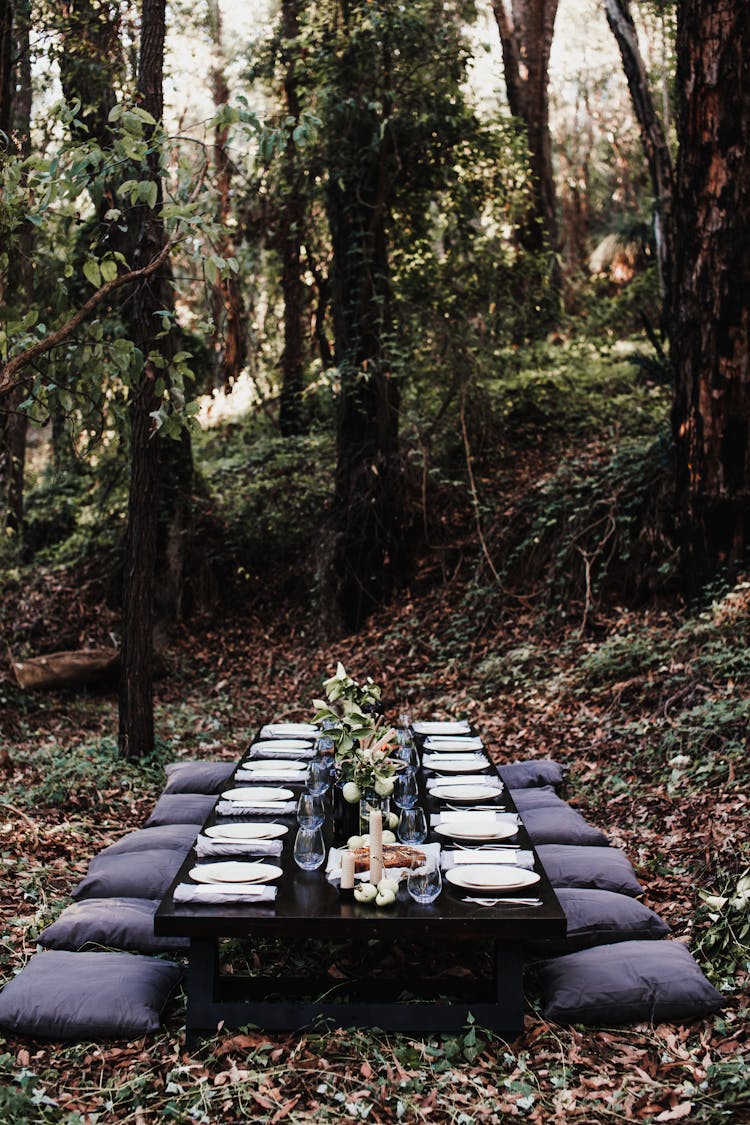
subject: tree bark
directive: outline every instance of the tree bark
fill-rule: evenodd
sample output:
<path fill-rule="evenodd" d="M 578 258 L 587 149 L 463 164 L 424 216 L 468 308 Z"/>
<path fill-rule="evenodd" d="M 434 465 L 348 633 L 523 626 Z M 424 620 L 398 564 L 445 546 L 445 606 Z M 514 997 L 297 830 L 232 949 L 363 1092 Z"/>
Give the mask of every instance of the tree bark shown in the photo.
<path fill-rule="evenodd" d="M 14 71 L 14 36 L 13 19 L 14 13 L 12 0 L 0 0 L 0 132 L 5 136 L 0 138 L 0 146 L 7 149 L 11 130 L 13 95 L 15 82 Z"/>
<path fill-rule="evenodd" d="M 629 6 L 629 0 L 604 0 L 607 20 L 618 44 L 649 171 L 654 199 L 654 229 L 661 296 L 666 310 L 671 300 L 670 289 L 672 281 L 674 246 L 672 215 L 674 176 L 671 155 L 664 128 L 655 107 L 644 63 L 640 51 L 637 34 Z"/>
<path fill-rule="evenodd" d="M 243 370 L 247 355 L 246 312 L 239 280 L 234 275 L 218 278 L 213 288 L 212 303 L 214 327 L 214 349 L 217 355 L 217 384 L 228 392 Z M 229 125 L 217 125 L 214 133 L 213 160 L 219 198 L 218 217 L 222 229 L 217 250 L 220 257 L 229 258 L 235 255 L 235 246 L 230 232 L 232 164 L 227 149 Z M 213 102 L 216 109 L 227 103 L 229 95 L 224 66 L 224 52 L 221 10 L 218 0 L 209 0 L 209 25 L 215 52 L 215 62 L 211 72 Z"/>
<path fill-rule="evenodd" d="M 532 207 L 521 232 L 521 245 L 533 252 L 539 252 L 545 245 L 555 250 L 558 242 L 557 211 L 549 119 L 549 61 L 559 0 L 512 0 L 512 9 L 508 9 L 506 0 L 493 0 L 493 8 L 501 42 L 508 100 L 511 114 L 524 122 L 528 138 L 532 199 Z"/>
<path fill-rule="evenodd" d="M 131 408 L 131 472 L 126 539 L 123 595 L 122 666 L 119 697 L 119 745 L 124 757 L 139 757 L 154 751 L 153 691 L 153 638 L 159 490 L 159 439 L 152 415 L 160 403 L 154 391 L 157 373 L 149 357 L 161 347 L 156 339 L 160 324 L 156 314 L 164 305 L 168 278 L 163 267 L 139 283 L 130 300 L 133 339 L 145 358 L 142 372 L 133 392 Z M 143 0 L 138 85 L 142 107 L 159 122 L 163 116 L 163 62 L 166 0 Z M 151 174 L 158 187 L 157 209 L 141 204 L 135 208 L 128 224 L 134 243 L 129 263 L 135 268 L 151 260 L 165 246 L 165 232 L 158 211 L 161 200 L 161 181 L 157 158 L 151 158 Z"/>
<path fill-rule="evenodd" d="M 61 0 L 61 49 L 58 56 L 61 83 L 66 101 L 70 104 L 77 100 L 81 103 L 81 119 L 89 135 L 104 151 L 110 145 L 110 130 L 108 117 L 117 100 L 115 86 L 122 64 L 118 5 L 102 0 Z"/>
<path fill-rule="evenodd" d="M 304 343 L 303 320 L 305 292 L 301 271 L 301 254 L 304 228 L 305 208 L 300 186 L 300 169 L 296 143 L 290 130 L 286 145 L 282 175 L 284 198 L 281 210 L 278 235 L 282 261 L 281 285 L 284 304 L 284 345 L 281 364 L 282 374 L 279 421 L 281 433 L 286 436 L 301 433 L 304 428 L 303 405 L 304 377 Z M 281 0 L 281 31 L 286 57 L 284 87 L 287 116 L 298 123 L 300 115 L 300 104 L 296 72 L 296 41 L 299 36 L 299 0 Z"/>
<path fill-rule="evenodd" d="M 750 109 L 747 81 L 747 61 L 750 56 L 750 6 L 742 0 L 718 0 L 710 6 L 698 0 L 683 0 L 678 9 L 679 152 L 675 183 L 675 279 L 671 323 L 671 355 L 676 379 L 673 417 L 682 562 L 686 589 L 691 592 L 723 566 L 732 575 L 745 560 L 750 538 Z"/>

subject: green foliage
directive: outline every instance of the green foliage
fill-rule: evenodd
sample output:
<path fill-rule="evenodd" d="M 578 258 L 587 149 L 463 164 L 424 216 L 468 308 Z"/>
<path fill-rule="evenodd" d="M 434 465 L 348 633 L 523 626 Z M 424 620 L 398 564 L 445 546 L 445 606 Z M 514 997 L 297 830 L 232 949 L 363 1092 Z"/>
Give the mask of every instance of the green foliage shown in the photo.
<path fill-rule="evenodd" d="M 701 904 L 696 912 L 695 925 L 699 936 L 694 952 L 717 987 L 726 991 L 733 991 L 739 976 L 750 975 L 750 872 L 745 872 L 739 879 L 727 878 L 721 894 L 710 894 L 704 891 L 700 892 Z"/>

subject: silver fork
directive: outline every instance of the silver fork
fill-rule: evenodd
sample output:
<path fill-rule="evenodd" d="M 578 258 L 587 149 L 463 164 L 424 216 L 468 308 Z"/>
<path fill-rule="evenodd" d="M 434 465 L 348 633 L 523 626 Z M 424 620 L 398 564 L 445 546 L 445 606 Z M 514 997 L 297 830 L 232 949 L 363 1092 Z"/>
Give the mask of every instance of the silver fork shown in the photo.
<path fill-rule="evenodd" d="M 493 906 L 499 904 L 512 904 L 526 906 L 542 906 L 542 900 L 538 898 L 503 898 L 505 897 L 487 898 L 465 897 L 461 901 L 485 906 Z"/>
<path fill-rule="evenodd" d="M 472 851 L 476 850 L 489 851 L 518 851 L 522 850 L 519 845 L 505 844 L 479 844 L 471 846 L 454 843 L 450 846 L 455 850 Z"/>

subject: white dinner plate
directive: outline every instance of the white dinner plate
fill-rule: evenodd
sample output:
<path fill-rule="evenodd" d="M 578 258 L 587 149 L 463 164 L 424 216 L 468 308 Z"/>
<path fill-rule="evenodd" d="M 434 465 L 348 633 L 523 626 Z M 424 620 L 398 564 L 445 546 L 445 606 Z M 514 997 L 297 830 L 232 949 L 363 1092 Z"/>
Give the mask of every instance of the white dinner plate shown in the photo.
<path fill-rule="evenodd" d="M 305 774 L 308 768 L 308 764 L 304 762 L 300 761 L 280 759 L 254 759 L 243 764 L 241 768 L 244 770 L 261 773 L 267 772 L 278 773 L 280 772 L 296 774 Z"/>
<path fill-rule="evenodd" d="M 413 730 L 417 733 L 424 735 L 453 735 L 470 734 L 470 726 L 467 720 L 460 720 L 456 721 L 418 721 L 413 724 Z"/>
<path fill-rule="evenodd" d="M 253 743 L 251 749 L 255 751 L 282 750 L 309 750 L 311 746 L 311 739 L 291 738 L 280 738 L 276 739 L 262 740 Z"/>
<path fill-rule="evenodd" d="M 483 891 L 488 890 L 501 890 L 505 891 L 520 889 L 530 886 L 540 881 L 540 875 L 536 872 L 507 865 L 478 864 L 454 867 L 445 872 L 447 880 L 454 885 L 466 889 Z"/>
<path fill-rule="evenodd" d="M 424 748 L 425 752 L 442 752 L 459 753 L 480 751 L 484 749 L 484 744 L 481 738 L 469 736 L 440 737 L 430 736 L 425 739 Z"/>
<path fill-rule="evenodd" d="M 438 773 L 457 773 L 480 772 L 491 765 L 488 759 L 484 764 L 481 760 L 477 761 L 474 757 L 467 757 L 466 760 L 454 760 L 436 764 L 432 758 L 429 763 L 425 762 L 425 767 Z"/>
<path fill-rule="evenodd" d="M 434 826 L 434 831 L 439 835 L 445 838 L 471 841 L 486 840 L 499 840 L 508 838 L 515 835 L 518 831 L 518 826 L 507 822 L 496 824 L 491 832 L 466 830 L 460 824 L 452 825 L 448 823 Z"/>
<path fill-rule="evenodd" d="M 190 870 L 189 876 L 197 882 L 206 883 L 254 883 L 267 882 L 279 878 L 282 874 L 282 868 L 276 865 L 251 862 L 227 861 L 222 862 L 198 865 Z"/>
<path fill-rule="evenodd" d="M 267 824 L 249 823 L 229 823 L 227 824 L 215 824 L 205 830 L 205 836 L 222 841 L 233 841 L 270 840 L 286 835 L 289 828 L 285 825 L 271 823 Z"/>
<path fill-rule="evenodd" d="M 225 791 L 221 794 L 222 798 L 230 801 L 242 803 L 266 803 L 287 800 L 294 796 L 293 791 L 285 788 L 277 787 L 244 786 Z"/>
<path fill-rule="evenodd" d="M 478 801 L 491 800 L 499 797 L 502 791 L 497 787 L 478 784 L 471 785 L 459 784 L 439 784 L 429 789 L 429 795 L 435 798 L 458 801 Z"/>

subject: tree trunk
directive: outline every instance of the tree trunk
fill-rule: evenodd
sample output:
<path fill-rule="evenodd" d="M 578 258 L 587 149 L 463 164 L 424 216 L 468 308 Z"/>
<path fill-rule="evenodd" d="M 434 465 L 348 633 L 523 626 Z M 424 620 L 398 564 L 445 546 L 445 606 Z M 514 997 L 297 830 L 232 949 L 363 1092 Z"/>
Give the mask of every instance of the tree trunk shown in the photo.
<path fill-rule="evenodd" d="M 512 0 L 512 12 L 508 8 L 505 0 L 493 0 L 493 8 L 501 41 L 509 107 L 512 114 L 524 122 L 528 140 L 532 197 L 532 207 L 521 232 L 522 246 L 533 252 L 538 252 L 546 246 L 556 250 L 558 239 L 555 188 L 549 120 L 549 61 L 559 0 Z"/>
<path fill-rule="evenodd" d="M 28 395 L 30 380 L 24 379 L 5 398 L 0 415 L 0 486 L 2 490 L 0 514 L 0 532 L 8 529 L 21 534 L 23 525 L 24 501 L 24 483 L 28 416 L 20 407 Z M 32 82 L 30 48 L 30 32 L 31 10 L 29 0 L 17 0 L 12 18 L 3 15 L 4 28 L 10 32 L 11 67 L 9 79 L 4 78 L 8 99 L 2 113 L 9 128 L 3 131 L 11 135 L 11 149 L 23 158 L 29 156 L 31 141 Z M 34 227 L 26 221 L 21 228 L 8 256 L 9 292 L 4 296 L 21 308 L 33 306 L 34 271 L 33 267 Z"/>
<path fill-rule="evenodd" d="M 152 414 L 160 404 L 154 392 L 157 373 L 149 357 L 161 347 L 156 338 L 161 326 L 156 313 L 165 306 L 167 276 L 162 268 L 139 284 L 130 299 L 134 343 L 144 355 L 143 370 L 133 392 L 131 408 L 131 474 L 125 556 L 119 721 L 119 746 L 125 757 L 139 757 L 154 751 L 153 695 L 153 636 L 157 539 L 159 464 L 159 439 Z M 138 85 L 142 107 L 160 122 L 163 108 L 163 60 L 166 0 L 143 0 Z M 128 227 L 134 242 L 130 263 L 133 268 L 150 261 L 165 244 L 165 233 L 158 211 L 161 200 L 161 180 L 156 155 L 151 159 L 151 175 L 159 189 L 156 210 L 142 204 L 135 208 Z"/>
<path fill-rule="evenodd" d="M 710 6 L 698 0 L 682 0 L 678 10 L 678 86 L 681 99 L 678 126 L 680 144 L 675 183 L 675 280 L 671 324 L 671 352 L 676 381 L 673 417 L 682 562 L 686 588 L 692 592 L 722 566 L 732 575 L 745 560 L 750 537 L 750 109 L 747 81 L 747 61 L 750 56 L 750 6 L 743 0 L 719 0 Z"/>
<path fill-rule="evenodd" d="M 117 101 L 115 87 L 122 65 L 118 5 L 102 0 L 61 0 L 60 13 L 63 21 L 61 29 L 61 48 L 59 55 L 60 79 L 66 101 L 70 104 L 77 100 L 81 103 L 80 119 L 85 126 L 89 136 L 105 151 L 111 142 L 108 118 Z"/>
<path fill-rule="evenodd" d="M 333 245 L 332 304 L 337 364 L 341 380 L 337 434 L 337 461 L 333 510 L 335 537 L 330 578 L 341 623 L 346 630 L 356 630 L 370 611 L 388 597 L 400 572 L 400 516 L 401 504 L 398 447 L 399 394 L 397 382 L 390 377 L 384 352 L 384 340 L 389 322 L 390 293 L 383 198 L 380 194 L 380 169 L 373 166 L 368 193 L 363 182 L 346 187 L 337 182 L 329 184 L 329 216 Z"/>
<path fill-rule="evenodd" d="M 284 304 L 284 346 L 282 358 L 282 378 L 279 421 L 282 434 L 286 436 L 303 432 L 304 350 L 303 316 L 305 300 L 305 292 L 301 274 L 301 253 L 305 212 L 300 183 L 301 177 L 296 143 L 290 130 L 286 146 L 282 175 L 284 198 L 280 216 L 278 237 L 282 260 L 281 284 Z M 301 116 L 296 74 L 296 40 L 299 35 L 299 0 L 281 0 L 281 32 L 287 54 L 284 84 L 287 116 L 297 122 Z"/>
<path fill-rule="evenodd" d="M 604 0 L 608 22 L 618 44 L 629 89 L 633 108 L 639 127 L 650 176 L 654 201 L 654 228 L 660 288 L 665 310 L 669 307 L 674 255 L 674 241 L 672 215 L 674 180 L 672 160 L 665 132 L 655 107 L 629 6 L 629 0 Z"/>
<path fill-rule="evenodd" d="M 212 306 L 214 326 L 214 348 L 218 359 L 216 384 L 229 391 L 243 370 L 247 355 L 246 312 L 239 280 L 233 275 L 217 279 L 212 291 Z M 218 217 L 221 227 L 217 251 L 220 257 L 231 258 L 235 253 L 235 246 L 230 232 L 232 164 L 227 151 L 229 125 L 217 125 L 214 133 L 213 160 L 219 198 Z M 218 0 L 209 0 L 209 25 L 215 52 L 215 63 L 211 72 L 213 101 L 215 109 L 227 103 L 230 91 L 226 82 L 221 10 Z"/>
<path fill-rule="evenodd" d="M 14 14 L 12 0 L 0 0 L 0 132 L 5 135 L 0 138 L 0 147 L 7 148 L 11 129 L 13 96 L 15 84 L 14 67 L 14 51 L 13 18 Z"/>

